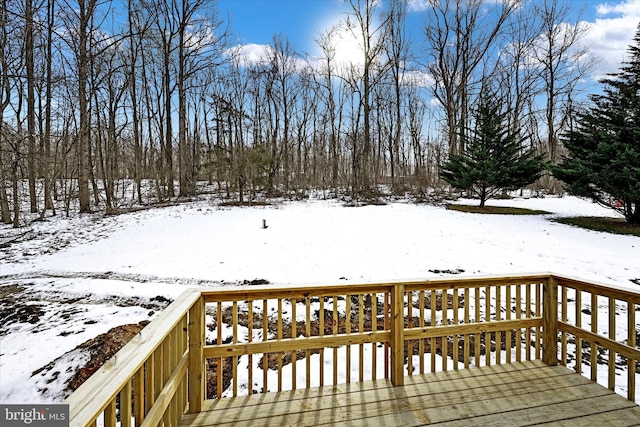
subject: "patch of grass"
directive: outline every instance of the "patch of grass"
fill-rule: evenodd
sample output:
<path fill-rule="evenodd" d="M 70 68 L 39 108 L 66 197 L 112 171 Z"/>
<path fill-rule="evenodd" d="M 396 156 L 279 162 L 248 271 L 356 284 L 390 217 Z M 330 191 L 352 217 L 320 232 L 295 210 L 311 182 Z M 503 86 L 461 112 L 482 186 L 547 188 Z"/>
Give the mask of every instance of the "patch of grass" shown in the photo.
<path fill-rule="evenodd" d="M 616 234 L 631 235 L 640 237 L 640 225 L 629 224 L 623 218 L 595 217 L 569 217 L 565 218 L 557 218 L 552 220 L 559 223 L 580 227 L 591 230 L 611 233 Z"/>
<path fill-rule="evenodd" d="M 243 207 L 270 206 L 273 204 L 266 201 L 246 201 L 242 202 L 236 201 L 223 201 L 219 203 L 218 202 L 218 206 L 223 207 Z"/>
<path fill-rule="evenodd" d="M 478 206 L 466 205 L 452 204 L 448 204 L 446 209 L 469 213 L 487 214 L 510 215 L 539 215 L 550 214 L 550 212 L 539 210 L 534 210 L 523 208 L 509 207 L 487 206 L 481 208 Z"/>

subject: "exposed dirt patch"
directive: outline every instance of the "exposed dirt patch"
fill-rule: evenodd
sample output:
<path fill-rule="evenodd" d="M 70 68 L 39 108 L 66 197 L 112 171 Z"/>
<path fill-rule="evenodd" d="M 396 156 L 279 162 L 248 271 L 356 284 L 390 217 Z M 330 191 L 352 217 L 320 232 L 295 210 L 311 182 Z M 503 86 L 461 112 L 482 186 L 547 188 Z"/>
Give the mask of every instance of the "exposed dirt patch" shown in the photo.
<path fill-rule="evenodd" d="M 44 306 L 41 304 L 31 302 L 22 298 L 25 288 L 16 284 L 0 286 L 0 321 L 0 337 L 9 333 L 7 326 L 17 323 L 23 323 L 36 324 L 45 313 Z"/>
<path fill-rule="evenodd" d="M 112 357 L 145 327 L 150 322 L 144 321 L 137 324 L 129 324 L 116 327 L 78 346 L 73 350 L 67 353 L 89 352 L 89 362 L 78 368 L 65 385 L 65 391 L 72 392 L 82 385 L 85 381 Z M 66 354 L 47 365 L 33 372 L 32 376 L 55 369 L 57 362 L 66 356 Z M 52 372 L 48 375 L 54 379 L 59 376 L 60 372 Z"/>

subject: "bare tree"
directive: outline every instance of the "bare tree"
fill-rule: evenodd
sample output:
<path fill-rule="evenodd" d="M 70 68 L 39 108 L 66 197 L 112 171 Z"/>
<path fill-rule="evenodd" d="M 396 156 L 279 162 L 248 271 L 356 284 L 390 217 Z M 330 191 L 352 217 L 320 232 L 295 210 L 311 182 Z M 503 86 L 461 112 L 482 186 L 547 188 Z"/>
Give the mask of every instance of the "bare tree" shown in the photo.
<path fill-rule="evenodd" d="M 324 126 L 329 139 L 329 152 L 328 154 L 331 172 L 330 177 L 330 185 L 334 192 L 337 197 L 338 188 L 340 153 L 339 146 L 341 122 L 342 122 L 342 108 L 337 109 L 337 105 L 342 106 L 342 103 L 337 104 L 334 79 L 336 78 L 335 61 L 336 50 L 335 43 L 335 33 L 338 29 L 334 27 L 320 35 L 316 39 L 316 43 L 322 51 L 323 55 L 318 68 L 320 88 L 320 95 L 323 101 L 324 108 L 323 115 Z"/>
<path fill-rule="evenodd" d="M 400 162 L 400 147 L 403 130 L 403 116 L 402 112 L 404 97 L 402 92 L 405 76 L 407 70 L 406 66 L 409 54 L 409 43 L 405 28 L 406 9 L 407 7 L 405 0 L 392 0 L 389 4 L 387 27 L 387 41 L 385 45 L 386 56 L 388 57 L 391 82 L 393 89 L 393 98 L 394 118 L 390 121 L 394 128 L 391 133 L 388 146 L 389 154 L 391 181 L 393 187 L 396 183 L 396 169 Z"/>
<path fill-rule="evenodd" d="M 544 112 L 547 135 L 547 146 L 548 158 L 551 163 L 556 164 L 558 159 L 559 141 L 559 135 L 564 130 L 573 111 L 572 100 L 576 94 L 578 84 L 582 78 L 593 66 L 593 62 L 586 60 L 587 47 L 579 47 L 579 42 L 588 29 L 577 17 L 574 23 L 570 23 L 571 11 L 569 4 L 558 0 L 544 0 L 535 4 L 534 12 L 542 21 L 542 32 L 534 44 L 533 51 L 535 62 L 534 66 L 538 66 L 543 85 L 543 91 L 546 101 Z"/>
<path fill-rule="evenodd" d="M 5 125 L 4 117 L 4 113 L 11 101 L 11 81 L 9 71 L 11 59 L 10 42 L 11 29 L 9 25 L 9 18 L 8 0 L 0 0 L 0 219 L 3 223 L 10 224 L 12 223 L 9 201 L 7 190 L 9 182 L 9 172 L 8 165 L 5 164 L 5 152 L 8 152 L 8 136 L 9 132 Z"/>
<path fill-rule="evenodd" d="M 359 42 L 362 48 L 362 65 L 361 69 L 352 68 L 352 75 L 361 86 L 359 103 L 362 107 L 363 131 L 361 148 L 359 144 L 358 132 L 354 132 L 353 192 L 354 196 L 363 195 L 368 198 L 371 188 L 372 182 L 370 168 L 372 148 L 372 112 L 372 90 L 381 80 L 383 73 L 382 69 L 387 65 L 382 58 L 382 53 L 385 45 L 386 27 L 390 15 L 382 15 L 382 22 L 376 22 L 375 15 L 378 4 L 377 0 L 350 0 L 351 12 L 346 21 L 347 28 Z M 354 119 L 359 119 L 359 113 L 354 116 Z M 356 124 L 354 131 L 359 128 Z M 356 22 L 352 22 L 351 17 Z"/>
<path fill-rule="evenodd" d="M 493 47 L 506 21 L 515 9 L 518 3 L 510 0 L 501 0 L 496 13 L 483 13 L 484 8 L 489 7 L 480 0 L 429 0 L 430 7 L 427 14 L 425 32 L 426 40 L 425 51 L 428 71 L 434 79 L 433 94 L 444 110 L 445 120 L 445 129 L 449 144 L 449 153 L 458 154 L 464 151 L 465 131 L 468 126 L 470 105 L 474 87 L 482 78 L 474 75 Z"/>

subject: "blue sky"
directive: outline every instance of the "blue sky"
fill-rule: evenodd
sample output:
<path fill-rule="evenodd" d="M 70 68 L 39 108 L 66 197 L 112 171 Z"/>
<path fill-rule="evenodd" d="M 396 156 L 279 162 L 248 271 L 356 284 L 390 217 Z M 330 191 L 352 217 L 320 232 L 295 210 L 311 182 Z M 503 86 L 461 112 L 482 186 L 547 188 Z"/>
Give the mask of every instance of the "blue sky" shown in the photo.
<path fill-rule="evenodd" d="M 259 46 L 269 44 L 275 34 L 281 33 L 288 38 L 295 51 L 315 53 L 314 39 L 318 34 L 345 17 L 349 7 L 348 2 L 340 0 L 218 0 L 218 8 L 224 17 L 229 13 L 238 44 Z M 601 64 L 594 72 L 594 77 L 600 76 L 607 72 L 615 72 L 619 67 L 628 46 L 640 21 L 640 0 L 566 0 L 576 14 L 591 27 L 583 42 L 591 48 L 592 53 L 600 59 Z M 424 20 L 422 10 L 427 0 L 409 0 L 410 13 L 407 20 L 408 30 L 414 39 L 414 43 L 421 43 L 422 28 Z"/>

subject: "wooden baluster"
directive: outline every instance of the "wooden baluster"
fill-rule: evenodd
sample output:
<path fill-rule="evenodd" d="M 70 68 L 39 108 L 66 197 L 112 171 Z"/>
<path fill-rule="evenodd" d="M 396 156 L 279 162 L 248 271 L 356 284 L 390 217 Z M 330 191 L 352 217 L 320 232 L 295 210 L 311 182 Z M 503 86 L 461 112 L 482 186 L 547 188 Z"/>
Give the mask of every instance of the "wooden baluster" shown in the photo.
<path fill-rule="evenodd" d="M 470 322 L 470 296 L 471 290 L 468 288 L 464 288 L 464 323 L 468 325 Z M 464 338 L 464 368 L 467 369 L 470 367 L 470 335 L 465 333 Z"/>
<path fill-rule="evenodd" d="M 516 311 L 516 319 L 522 319 L 522 285 L 518 284 L 516 287 L 516 305 L 515 303 Z M 516 342 L 516 362 L 522 362 L 522 336 L 523 332 L 521 328 L 517 329 Z"/>
<path fill-rule="evenodd" d="M 436 315 L 437 305 L 437 297 L 436 290 L 432 289 L 430 293 L 431 322 L 431 328 L 437 327 Z M 432 337 L 430 342 L 431 360 L 431 372 L 436 372 L 436 354 L 437 356 L 436 347 L 436 338 Z"/>
<path fill-rule="evenodd" d="M 171 344 L 171 333 L 163 340 L 162 363 L 162 382 L 161 391 L 167 382 L 171 375 L 170 363 L 172 342 Z M 165 410 L 163 417 L 163 421 L 165 425 L 171 425 L 171 405 Z"/>
<path fill-rule="evenodd" d="M 384 330 L 386 331 L 390 330 L 390 309 L 389 305 L 390 293 L 385 291 L 384 298 L 384 313 L 383 317 L 384 321 Z M 389 342 L 384 342 L 384 359 L 385 363 L 384 370 L 385 378 L 390 378 L 390 351 Z"/>
<path fill-rule="evenodd" d="M 248 333 L 247 340 L 249 343 L 253 342 L 254 319 L 253 302 L 252 300 L 247 301 L 248 307 Z M 248 357 L 248 394 L 250 397 L 253 393 L 253 354 L 249 354 Z"/>
<path fill-rule="evenodd" d="M 475 293 L 474 303 L 475 319 L 475 323 L 481 323 L 481 301 L 480 288 L 475 286 L 474 295 Z M 475 358 L 475 365 L 476 367 L 480 366 L 481 360 L 481 341 L 482 333 L 479 332 L 474 334 L 474 340 L 475 346 L 474 350 Z"/>
<path fill-rule="evenodd" d="M 120 400 L 119 399 L 120 407 L 120 427 L 130 427 L 132 418 L 132 403 L 131 399 L 132 393 L 131 382 L 128 380 L 123 389 L 119 392 Z"/>
<path fill-rule="evenodd" d="M 496 288 L 496 293 L 495 316 L 494 321 L 499 321 L 502 319 L 502 315 L 501 310 L 502 310 L 501 297 L 501 287 L 499 284 Z M 499 365 L 501 364 L 502 348 L 502 342 L 501 331 L 495 331 L 496 351 L 496 364 Z"/>
<path fill-rule="evenodd" d="M 138 427 L 142 424 L 145 416 L 144 407 L 144 395 L 145 391 L 144 384 L 144 365 L 135 373 L 133 377 L 134 385 L 133 391 L 134 395 L 133 400 L 133 414 L 135 421 L 135 426 Z"/>
<path fill-rule="evenodd" d="M 345 317 L 346 315 L 345 321 L 346 333 L 347 335 L 351 334 L 351 326 L 352 322 L 351 309 L 351 295 L 347 293 L 346 298 L 346 312 Z M 351 345 L 346 345 L 346 382 L 349 383 L 351 382 Z"/>
<path fill-rule="evenodd" d="M 363 294 L 358 295 L 359 316 L 358 333 L 361 334 L 364 332 L 364 305 Z M 360 382 L 364 381 L 364 344 L 359 344 L 359 380 Z"/>
<path fill-rule="evenodd" d="M 411 340 L 405 343 L 407 350 L 407 371 L 408 375 L 412 375 L 414 370 L 413 365 L 413 341 Z M 412 300 L 412 293 L 413 292 L 409 291 L 406 293 L 407 297 L 407 328 L 412 328 L 413 324 L 412 307 L 413 309 Z"/>
<path fill-rule="evenodd" d="M 262 341 L 264 342 L 268 341 L 269 332 L 268 309 L 268 300 L 264 298 L 263 302 L 262 315 Z M 268 384 L 268 365 L 269 353 L 263 353 L 262 367 L 263 371 L 263 388 L 262 392 L 265 393 L 269 391 Z"/>
<path fill-rule="evenodd" d="M 339 331 L 338 329 L 339 321 L 338 300 L 338 296 L 333 296 L 333 326 L 332 330 L 333 336 L 337 336 Z M 333 385 L 338 385 L 338 348 L 333 346 Z"/>
<path fill-rule="evenodd" d="M 510 284 L 506 286 L 505 305 L 505 317 L 507 321 L 511 320 L 512 314 L 512 298 L 511 300 L 512 285 Z M 506 363 L 512 363 L 512 334 L 513 330 L 508 330 L 505 332 L 506 344 L 505 342 L 506 352 L 505 356 L 506 360 Z"/>
<path fill-rule="evenodd" d="M 491 345 L 492 347 L 491 332 L 484 332 L 485 342 L 485 366 L 491 366 Z M 485 289 L 485 322 L 491 322 L 491 287 L 487 286 Z"/>
<path fill-rule="evenodd" d="M 371 331 L 375 333 L 377 330 L 377 294 L 372 292 L 371 297 Z M 377 380 L 377 345 L 376 341 L 371 343 L 372 353 L 372 380 Z"/>
<path fill-rule="evenodd" d="M 616 341 L 616 322 L 615 318 L 616 306 L 615 299 L 610 296 L 608 300 L 609 316 L 609 339 Z M 608 349 L 608 388 L 613 391 L 615 388 L 615 368 L 616 352 L 612 349 Z"/>
<path fill-rule="evenodd" d="M 566 286 L 562 286 L 561 299 L 561 321 L 566 323 L 568 319 L 567 311 L 568 301 L 568 291 Z M 563 331 L 561 334 L 561 364 L 567 367 L 568 359 L 567 333 Z"/>
<path fill-rule="evenodd" d="M 453 321 L 454 325 L 459 325 L 459 316 L 458 311 L 459 307 L 458 294 L 458 289 L 454 287 L 453 292 Z M 459 337 L 457 334 L 453 336 L 453 364 L 454 370 L 458 370 L 459 348 Z"/>
<path fill-rule="evenodd" d="M 280 341 L 283 339 L 283 321 L 282 299 L 278 297 L 277 304 L 277 340 Z M 277 373 L 278 389 L 277 387 L 278 392 L 282 391 L 282 370 L 283 364 L 282 355 L 282 351 L 277 351 L 277 367 L 278 371 Z"/>
<path fill-rule="evenodd" d="M 309 337 L 311 336 L 311 299 L 308 295 L 305 299 L 305 315 L 306 323 L 305 328 L 306 336 Z M 306 386 L 308 389 L 311 385 L 311 351 L 307 349 L 305 354 L 306 370 Z"/>
<path fill-rule="evenodd" d="M 636 319 L 635 321 L 636 306 L 632 301 L 628 301 L 627 309 L 628 323 L 627 327 L 628 331 L 627 343 L 631 348 L 636 348 Z M 628 358 L 627 363 L 627 383 L 628 387 L 627 396 L 628 400 L 634 402 L 636 399 L 636 395 L 635 391 L 636 387 L 636 365 L 639 361 L 636 359 Z"/>
<path fill-rule="evenodd" d="M 576 294 L 575 311 L 575 323 L 577 328 L 582 329 L 582 291 L 578 289 L 575 289 Z M 578 374 L 582 374 L 582 338 L 576 336 L 575 339 L 576 351 L 575 349 L 576 357 L 576 365 L 575 369 Z"/>
<path fill-rule="evenodd" d="M 324 337 L 325 333 L 325 296 L 320 297 L 319 316 L 319 335 Z M 325 351 L 324 347 L 320 349 L 320 357 L 319 376 L 320 376 L 319 380 L 319 384 L 321 387 L 324 386 L 324 371 L 325 355 L 324 351 Z"/>
<path fill-rule="evenodd" d="M 163 378 L 163 355 L 164 347 L 162 343 L 158 347 L 154 352 L 153 359 L 154 360 L 153 365 L 154 374 L 153 397 L 152 401 L 150 402 L 152 407 L 161 392 L 165 380 Z"/>
<path fill-rule="evenodd" d="M 597 335 L 598 329 L 597 330 L 598 323 L 598 297 L 596 293 L 592 291 L 591 296 L 591 331 Z M 590 360 L 591 366 L 591 380 L 597 383 L 597 356 L 598 350 L 596 342 L 591 342 L 591 356 Z"/>
<path fill-rule="evenodd" d="M 145 416 L 149 411 L 152 406 L 155 400 L 154 392 L 155 386 L 155 352 L 150 354 L 144 365 L 145 375 L 145 397 L 144 410 Z"/>
<path fill-rule="evenodd" d="M 425 324 L 425 291 L 420 290 L 419 293 L 419 308 L 420 312 L 419 317 L 419 327 L 424 330 Z M 418 349 L 419 357 L 419 364 L 420 374 L 425 374 L 425 365 L 424 361 L 425 353 L 425 339 L 421 338 L 419 341 L 419 351 Z"/>
<path fill-rule="evenodd" d="M 534 284 L 536 292 L 535 297 L 535 307 L 536 307 L 535 311 L 536 317 L 542 316 L 541 307 L 541 301 L 542 283 Z M 539 326 L 535 328 L 535 332 L 536 342 L 535 340 L 536 358 L 538 359 L 542 359 L 542 355 L 541 340 L 542 342 L 541 327 Z M 556 299 L 554 303 L 555 305 L 553 309 L 556 316 L 555 319 L 557 323 L 557 306 L 558 304 L 557 297 L 557 291 L 556 294 Z M 555 351 L 556 356 L 555 358 L 557 361 L 557 348 Z M 557 343 L 557 336 L 554 340 L 554 343 Z M 557 324 L 553 326 L 557 329 Z"/>
<path fill-rule="evenodd" d="M 238 305 L 237 301 L 233 301 L 232 310 L 232 343 L 237 345 L 238 341 Z M 238 360 L 238 356 L 234 355 L 232 358 L 232 370 L 233 382 L 232 393 L 233 397 L 237 397 L 238 387 L 238 374 L 237 370 Z"/>
<path fill-rule="evenodd" d="M 532 313 L 531 308 L 531 285 L 526 283 L 525 288 L 525 318 L 530 318 Z M 531 360 L 531 328 L 526 328 L 526 359 L 527 361 Z"/>
<path fill-rule="evenodd" d="M 216 377 L 217 385 L 216 396 L 218 399 L 222 398 L 223 388 L 223 358 L 221 357 L 217 359 L 216 366 Z M 220 300 L 217 304 L 216 318 L 217 328 L 217 332 L 216 341 L 218 345 L 221 345 L 223 341 L 222 338 L 223 322 L 222 317 L 222 303 Z"/>
<path fill-rule="evenodd" d="M 115 399 L 110 400 L 107 406 L 104 411 L 104 427 L 116 427 L 117 420 L 116 413 L 116 403 Z"/>
<path fill-rule="evenodd" d="M 291 310 L 291 333 L 290 338 L 294 341 L 297 337 L 297 331 L 296 302 L 296 298 L 290 298 Z M 297 385 L 297 350 L 295 349 L 291 351 L 291 389 L 296 391 Z M 309 377 L 309 371 L 305 374 Z"/>
<path fill-rule="evenodd" d="M 171 335 L 171 341 L 170 364 L 170 375 L 172 375 L 176 367 L 181 356 L 178 355 L 179 349 L 179 334 L 178 330 L 183 328 L 180 324 L 173 328 Z M 171 398 L 171 415 L 172 425 L 177 425 L 179 417 L 181 417 L 183 412 L 183 408 L 178 408 L 178 402 L 175 395 Z"/>

